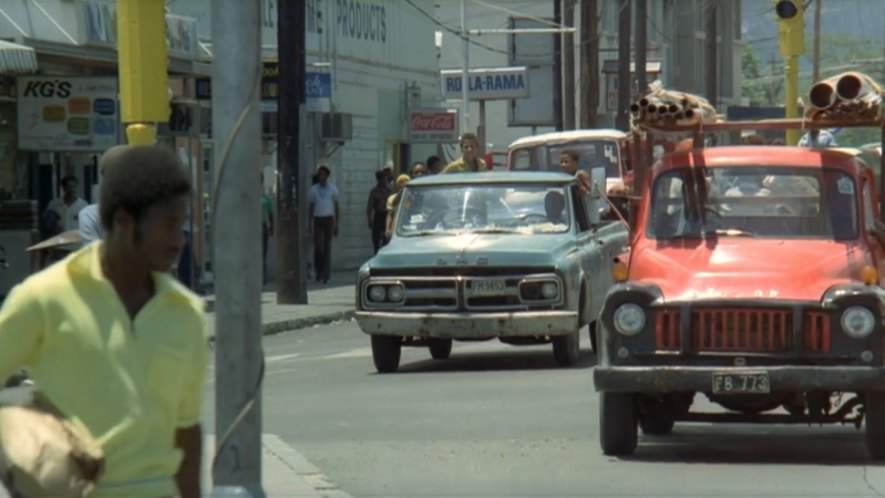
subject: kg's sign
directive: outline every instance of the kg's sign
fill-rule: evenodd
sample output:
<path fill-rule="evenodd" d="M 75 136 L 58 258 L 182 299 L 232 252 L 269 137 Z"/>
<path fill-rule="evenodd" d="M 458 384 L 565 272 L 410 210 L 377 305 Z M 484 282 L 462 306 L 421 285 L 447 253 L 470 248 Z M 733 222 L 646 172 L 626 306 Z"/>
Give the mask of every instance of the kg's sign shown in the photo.
<path fill-rule="evenodd" d="M 434 109 L 415 109 L 410 111 L 409 120 L 409 137 L 411 142 L 418 143 L 458 143 L 458 116 L 457 112 L 446 109 L 432 108 Z"/>
<path fill-rule="evenodd" d="M 49 152 L 102 152 L 118 143 L 118 135 L 120 115 L 117 99 L 118 86 L 116 77 L 18 77 L 17 82 L 18 147 L 22 150 Z"/>
<path fill-rule="evenodd" d="M 471 69 L 468 73 L 468 99 L 475 100 L 517 99 L 529 96 L 527 72 L 526 67 L 505 67 L 501 68 Z M 441 71 L 443 95 L 445 99 L 458 100 L 462 99 L 462 70 L 444 70 Z"/>

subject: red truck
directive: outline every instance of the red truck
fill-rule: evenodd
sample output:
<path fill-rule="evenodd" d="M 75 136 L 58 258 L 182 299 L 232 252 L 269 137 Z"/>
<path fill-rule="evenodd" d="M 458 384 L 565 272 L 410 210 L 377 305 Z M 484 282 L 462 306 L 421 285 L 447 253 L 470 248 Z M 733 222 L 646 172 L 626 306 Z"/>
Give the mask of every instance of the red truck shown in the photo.
<path fill-rule="evenodd" d="M 639 427 L 646 434 L 668 435 L 676 422 L 751 423 L 851 423 L 860 428 L 865 421 L 866 446 L 872 459 L 885 459 L 885 279 L 885 232 L 873 169 L 860 156 L 849 151 L 777 146 L 728 146 L 703 148 L 696 132 L 695 149 L 668 154 L 643 174 L 642 195 L 628 241 L 628 250 L 615 270 L 616 283 L 608 292 L 599 323 L 599 365 L 594 372 L 595 387 L 600 393 L 600 442 L 605 455 L 626 455 L 637 449 Z M 813 127 L 880 126 L 875 122 L 804 123 L 796 119 L 761 122 L 706 124 L 704 132 Z M 725 410 L 702 412 L 693 410 L 693 400 L 701 394 Z"/>

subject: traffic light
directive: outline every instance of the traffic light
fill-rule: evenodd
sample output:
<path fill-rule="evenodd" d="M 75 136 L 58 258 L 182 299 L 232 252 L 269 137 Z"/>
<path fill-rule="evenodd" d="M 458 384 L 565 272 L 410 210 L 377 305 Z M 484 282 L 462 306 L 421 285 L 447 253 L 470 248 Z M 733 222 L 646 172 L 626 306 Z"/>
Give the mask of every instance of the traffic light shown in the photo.
<path fill-rule="evenodd" d="M 783 57 L 799 56 L 804 53 L 804 9 L 803 0 L 774 0 L 776 14 L 778 19 L 779 31 L 779 40 L 780 50 Z"/>

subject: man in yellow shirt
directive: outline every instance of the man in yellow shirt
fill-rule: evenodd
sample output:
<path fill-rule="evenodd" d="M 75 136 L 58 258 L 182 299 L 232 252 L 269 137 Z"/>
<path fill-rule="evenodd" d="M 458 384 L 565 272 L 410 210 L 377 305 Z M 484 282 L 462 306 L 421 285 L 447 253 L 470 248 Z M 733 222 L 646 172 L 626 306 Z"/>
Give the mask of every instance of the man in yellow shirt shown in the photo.
<path fill-rule="evenodd" d="M 200 422 L 208 350 L 202 301 L 168 274 L 184 245 L 183 226 L 192 189 L 190 175 L 172 151 L 158 146 L 121 146 L 109 150 L 101 159 L 104 174 L 99 203 L 101 222 L 107 234 L 105 239 L 85 247 L 47 269 L 32 276 L 14 288 L 0 312 L 0 380 L 19 367 L 26 366 L 37 387 L 67 417 L 86 426 L 105 453 L 105 472 L 91 498 L 156 498 L 167 497 L 198 498 L 200 494 L 201 429 Z"/>
<path fill-rule="evenodd" d="M 449 164 L 441 173 L 446 174 L 450 173 L 473 172 L 484 172 L 488 170 L 485 161 L 477 155 L 479 153 L 478 140 L 475 134 L 470 133 L 466 133 L 460 137 L 460 146 L 462 153 L 462 157 Z"/>

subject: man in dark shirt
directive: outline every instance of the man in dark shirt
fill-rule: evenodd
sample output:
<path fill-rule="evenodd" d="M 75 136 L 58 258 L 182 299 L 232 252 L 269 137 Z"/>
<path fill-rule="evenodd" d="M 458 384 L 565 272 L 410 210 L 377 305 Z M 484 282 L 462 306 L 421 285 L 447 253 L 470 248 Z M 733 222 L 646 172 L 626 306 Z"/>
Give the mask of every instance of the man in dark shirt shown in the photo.
<path fill-rule="evenodd" d="M 372 240 L 375 254 L 388 242 L 385 233 L 387 214 L 387 200 L 392 193 L 387 182 L 387 174 L 384 170 L 380 170 L 375 173 L 376 181 L 376 186 L 370 191 L 367 206 L 367 212 L 368 224 L 372 234 Z"/>

